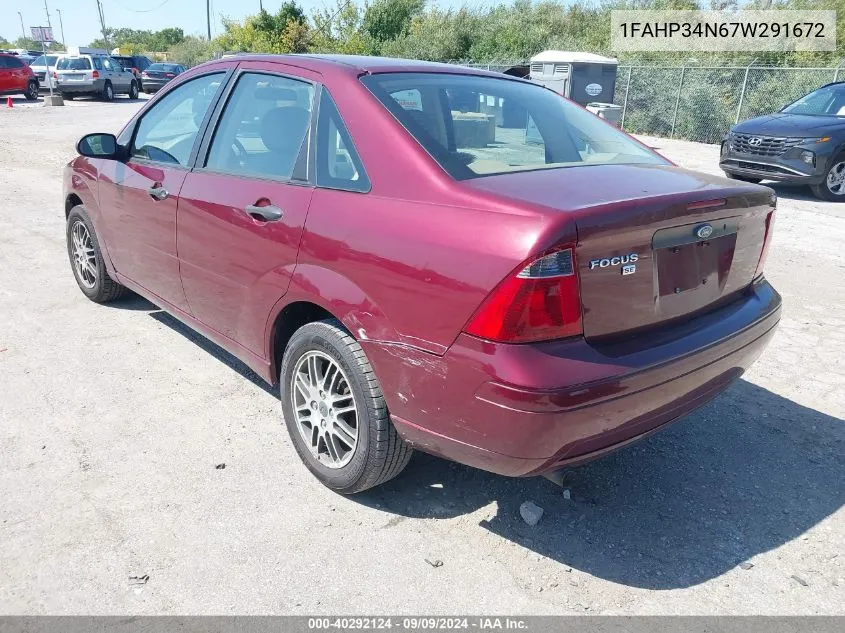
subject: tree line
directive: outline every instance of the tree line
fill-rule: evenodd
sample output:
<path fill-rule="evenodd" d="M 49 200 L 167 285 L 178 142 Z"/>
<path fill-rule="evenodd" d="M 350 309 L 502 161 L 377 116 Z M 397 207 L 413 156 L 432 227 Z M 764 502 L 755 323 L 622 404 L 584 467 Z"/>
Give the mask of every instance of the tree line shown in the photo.
<path fill-rule="evenodd" d="M 396 56 L 437 61 L 461 60 L 482 63 L 498 60 L 522 61 L 545 49 L 582 50 L 619 57 L 621 63 L 682 63 L 691 57 L 683 53 L 615 54 L 610 45 L 610 12 L 614 9 L 737 9 L 738 0 L 577 0 L 569 5 L 557 0 L 514 0 L 509 4 L 444 9 L 424 0 L 336 0 L 334 7 L 317 9 L 309 15 L 293 0 L 288 0 L 274 13 L 263 10 L 242 20 L 222 19 L 223 32 L 213 40 L 186 34 L 179 28 L 150 31 L 122 28 L 110 29 L 89 45 L 109 49 L 117 47 L 133 52 L 167 52 L 169 58 L 191 66 L 222 52 L 304 53 L 311 52 Z M 758 64 L 785 65 L 835 65 L 845 53 L 845 38 L 838 39 L 836 52 L 822 53 L 797 52 L 730 54 L 695 54 L 696 65 L 731 63 L 741 65 L 756 58 Z M 806 9 L 838 9 L 839 32 L 845 33 L 845 0 L 752 0 L 741 2 L 741 8 Z"/>

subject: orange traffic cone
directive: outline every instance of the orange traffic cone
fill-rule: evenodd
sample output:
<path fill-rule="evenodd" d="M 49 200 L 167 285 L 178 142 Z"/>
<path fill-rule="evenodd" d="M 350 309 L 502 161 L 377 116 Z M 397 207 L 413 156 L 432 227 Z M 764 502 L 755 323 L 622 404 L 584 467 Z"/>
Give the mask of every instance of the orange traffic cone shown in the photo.
<path fill-rule="evenodd" d="M 11 96 L 8 96 L 7 99 L 7 107 L 12 108 L 13 106 L 13 101 Z"/>

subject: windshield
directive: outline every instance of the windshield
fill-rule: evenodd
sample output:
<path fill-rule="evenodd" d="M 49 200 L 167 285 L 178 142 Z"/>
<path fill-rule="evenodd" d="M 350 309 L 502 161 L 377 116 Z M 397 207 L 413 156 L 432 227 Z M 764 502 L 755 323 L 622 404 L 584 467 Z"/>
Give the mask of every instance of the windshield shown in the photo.
<path fill-rule="evenodd" d="M 845 116 L 845 84 L 834 84 L 819 89 L 806 95 L 795 102 L 785 107 L 782 111 L 794 114 L 824 116 Z"/>
<path fill-rule="evenodd" d="M 668 164 L 665 160 L 590 113 L 541 86 L 511 79 L 439 73 L 391 73 L 365 76 L 360 79 L 443 168 L 457 180 L 502 173 L 603 164 Z"/>
<path fill-rule="evenodd" d="M 58 61 L 57 66 L 57 70 L 88 70 L 92 68 L 88 58 L 82 57 L 84 58 L 63 58 Z"/>

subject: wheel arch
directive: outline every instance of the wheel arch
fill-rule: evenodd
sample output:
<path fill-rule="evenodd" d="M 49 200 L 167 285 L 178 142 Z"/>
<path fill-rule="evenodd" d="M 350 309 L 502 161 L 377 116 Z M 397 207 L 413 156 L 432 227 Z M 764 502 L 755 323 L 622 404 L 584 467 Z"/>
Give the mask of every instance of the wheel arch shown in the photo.
<path fill-rule="evenodd" d="M 75 193 L 71 193 L 66 196 L 65 203 L 65 216 L 66 221 L 73 207 L 83 205 L 81 206 L 85 206 L 83 200 Z"/>
<path fill-rule="evenodd" d="M 278 380 L 278 372 L 282 355 L 291 336 L 300 327 L 310 322 L 330 318 L 340 321 L 349 334 L 358 341 L 402 342 L 396 331 L 371 297 L 347 277 L 333 270 L 313 264 L 298 264 L 287 292 L 274 306 L 268 318 L 265 332 L 266 348 L 265 353 L 270 362 L 270 374 L 274 385 Z"/>

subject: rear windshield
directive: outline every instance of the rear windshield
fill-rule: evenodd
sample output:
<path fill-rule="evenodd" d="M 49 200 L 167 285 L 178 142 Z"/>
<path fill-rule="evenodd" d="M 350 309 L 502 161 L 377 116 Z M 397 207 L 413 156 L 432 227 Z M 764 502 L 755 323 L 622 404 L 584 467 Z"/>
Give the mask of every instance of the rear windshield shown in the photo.
<path fill-rule="evenodd" d="M 80 58 L 67 58 L 67 57 L 59 60 L 56 66 L 58 70 L 87 70 L 91 69 L 91 64 L 89 59 L 84 57 Z"/>
<path fill-rule="evenodd" d="M 172 64 L 156 63 L 152 63 L 147 69 L 148 71 L 177 72 L 178 68 L 178 65 Z"/>
<path fill-rule="evenodd" d="M 365 76 L 360 79 L 442 167 L 457 180 L 503 173 L 604 164 L 668 164 L 665 160 L 590 113 L 541 86 L 511 79 L 440 73 L 389 73 Z"/>
<path fill-rule="evenodd" d="M 30 65 L 33 66 L 54 66 L 58 57 L 54 55 L 46 56 L 46 58 L 42 55 L 33 60 Z"/>
<path fill-rule="evenodd" d="M 845 116 L 845 84 L 835 84 L 823 87 L 806 95 L 795 102 L 785 107 L 782 111 L 794 114 L 824 116 Z"/>

